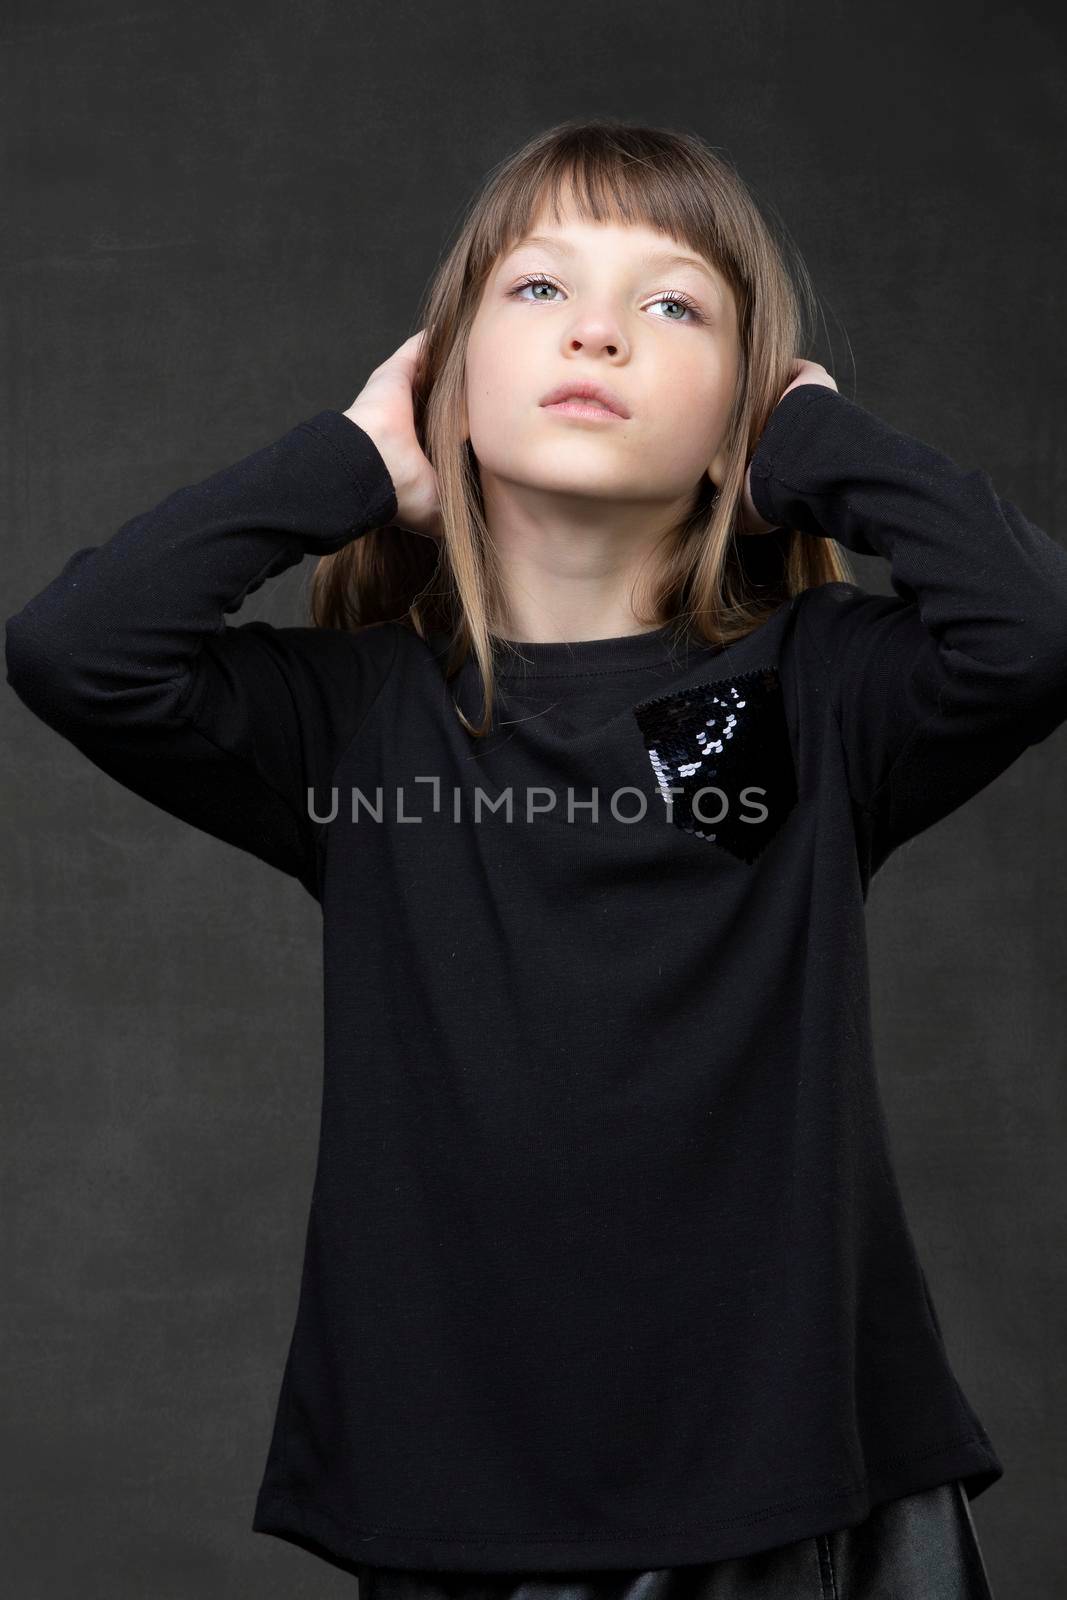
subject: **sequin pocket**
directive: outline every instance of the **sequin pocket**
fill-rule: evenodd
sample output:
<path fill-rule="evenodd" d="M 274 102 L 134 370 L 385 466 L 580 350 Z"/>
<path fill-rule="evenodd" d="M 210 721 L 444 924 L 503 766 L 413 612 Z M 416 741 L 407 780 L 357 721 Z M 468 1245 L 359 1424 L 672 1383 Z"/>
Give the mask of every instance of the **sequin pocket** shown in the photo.
<path fill-rule="evenodd" d="M 796 777 L 779 676 L 775 668 L 764 667 L 727 679 L 697 684 L 682 690 L 640 702 L 632 708 L 647 750 L 659 792 L 667 803 L 670 820 L 681 829 L 719 845 L 746 863 L 755 861 L 797 801 Z"/>

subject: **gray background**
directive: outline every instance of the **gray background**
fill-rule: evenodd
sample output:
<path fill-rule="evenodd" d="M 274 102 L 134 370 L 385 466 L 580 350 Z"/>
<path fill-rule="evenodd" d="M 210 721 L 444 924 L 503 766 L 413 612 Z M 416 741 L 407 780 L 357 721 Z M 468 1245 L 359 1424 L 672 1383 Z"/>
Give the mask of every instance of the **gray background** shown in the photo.
<path fill-rule="evenodd" d="M 803 251 L 820 295 L 825 327 L 816 349 L 847 395 L 990 477 L 1042 527 L 1064 536 L 1065 35 L 1050 6 L 812 3 L 445 5 L 7 0 L 2 9 L 7 226 L 4 242 L 4 616 L 43 586 L 73 551 L 326 406 L 346 407 L 372 369 L 413 330 L 418 296 L 485 170 L 537 130 L 564 117 L 602 113 L 696 131 L 728 153 Z M 352 1595 L 356 1579 L 249 1527 L 296 1302 L 318 1127 L 321 1047 L 319 910 L 297 883 L 124 792 L 31 715 L 4 692 L 3 1151 L 3 1587 L 14 1599 Z M 1067 737 L 1061 729 L 961 810 L 897 853 L 872 887 L 869 916 L 878 1058 L 900 1180 L 956 1370 L 1007 1468 L 973 1511 L 999 1600 L 1065 1593 L 1065 1300 L 1065 784 Z M 241 617 L 300 622 L 310 560 L 251 597 Z M 889 593 L 884 562 L 855 560 L 858 581 Z"/>

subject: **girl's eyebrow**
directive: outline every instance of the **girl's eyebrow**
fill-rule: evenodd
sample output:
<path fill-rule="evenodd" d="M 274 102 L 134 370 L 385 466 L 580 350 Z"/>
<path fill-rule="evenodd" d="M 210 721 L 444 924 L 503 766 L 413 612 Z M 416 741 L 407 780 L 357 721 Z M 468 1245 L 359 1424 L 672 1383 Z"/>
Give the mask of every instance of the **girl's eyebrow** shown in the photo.
<path fill-rule="evenodd" d="M 718 282 L 709 265 L 698 257 L 663 249 L 651 251 L 639 258 L 642 265 L 650 267 L 655 266 L 669 267 L 676 266 L 689 266 L 701 272 L 715 288 L 719 288 Z M 516 243 L 502 260 L 507 260 L 521 249 L 531 245 L 539 245 L 562 254 L 573 256 L 577 251 L 577 247 L 564 239 L 543 235 L 528 235 Z"/>

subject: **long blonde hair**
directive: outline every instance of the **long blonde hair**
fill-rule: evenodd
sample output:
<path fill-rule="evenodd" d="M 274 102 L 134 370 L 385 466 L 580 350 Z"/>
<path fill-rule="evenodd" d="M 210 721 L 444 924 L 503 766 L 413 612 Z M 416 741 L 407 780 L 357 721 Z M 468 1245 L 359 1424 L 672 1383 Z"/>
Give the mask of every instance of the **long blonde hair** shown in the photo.
<path fill-rule="evenodd" d="M 416 325 L 426 329 L 412 386 L 416 435 L 437 476 L 444 538 L 437 540 L 393 526 L 372 530 L 316 563 L 309 592 L 312 625 L 354 630 L 388 621 L 448 637 L 445 670 L 450 679 L 473 650 L 485 692 L 481 722 L 473 724 L 456 704 L 457 715 L 472 735 L 491 731 L 494 682 L 490 619 L 503 614 L 502 588 L 493 542 L 485 520 L 477 460 L 462 427 L 467 342 L 486 282 L 497 261 L 526 233 L 545 202 L 558 221 L 561 190 L 584 221 L 648 224 L 704 255 L 730 283 L 737 304 L 740 350 L 737 389 L 723 444 L 726 469 L 719 491 L 703 473 L 688 513 L 659 545 L 636 616 L 648 626 L 678 621 L 709 645 L 729 644 L 761 624 L 791 596 L 811 586 L 852 576 L 835 542 L 795 532 L 751 537 L 735 534 L 748 459 L 810 336 L 806 321 L 816 305 L 807 270 L 794 250 L 795 281 L 786 268 L 784 251 L 745 183 L 730 163 L 694 134 L 601 119 L 565 121 L 539 134 L 494 169 L 469 206 L 458 237 L 427 287 Z M 739 547 L 773 538 L 777 554 L 769 577 L 755 582 Z"/>

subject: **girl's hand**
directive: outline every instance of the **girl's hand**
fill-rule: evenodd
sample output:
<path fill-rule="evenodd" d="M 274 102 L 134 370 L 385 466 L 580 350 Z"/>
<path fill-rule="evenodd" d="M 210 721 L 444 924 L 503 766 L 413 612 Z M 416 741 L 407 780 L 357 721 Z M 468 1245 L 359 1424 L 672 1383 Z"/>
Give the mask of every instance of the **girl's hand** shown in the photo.
<path fill-rule="evenodd" d="M 836 382 L 824 366 L 806 359 L 794 361 L 792 379 L 779 398 L 779 402 L 792 390 L 804 384 L 817 383 L 837 391 Z M 751 496 L 751 462 L 745 476 L 740 531 L 746 534 L 758 534 L 772 531 L 777 525 L 766 522 L 756 509 Z"/>
<path fill-rule="evenodd" d="M 427 330 L 422 329 L 404 342 L 387 360 L 373 370 L 364 387 L 344 415 L 364 429 L 378 449 L 393 480 L 398 506 L 394 524 L 410 531 L 437 539 L 444 537 L 436 472 L 418 442 L 414 423 L 412 387 L 417 357 Z"/>

